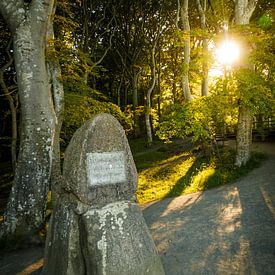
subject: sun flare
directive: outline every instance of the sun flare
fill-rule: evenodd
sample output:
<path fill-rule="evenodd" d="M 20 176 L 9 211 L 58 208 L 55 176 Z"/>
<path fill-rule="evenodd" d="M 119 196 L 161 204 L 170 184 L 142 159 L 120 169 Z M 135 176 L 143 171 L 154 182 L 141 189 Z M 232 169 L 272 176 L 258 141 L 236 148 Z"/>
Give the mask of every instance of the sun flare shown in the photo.
<path fill-rule="evenodd" d="M 240 56 L 240 49 L 238 44 L 234 41 L 224 41 L 216 50 L 216 58 L 219 63 L 223 65 L 227 65 L 230 66 L 236 62 L 237 62 Z"/>

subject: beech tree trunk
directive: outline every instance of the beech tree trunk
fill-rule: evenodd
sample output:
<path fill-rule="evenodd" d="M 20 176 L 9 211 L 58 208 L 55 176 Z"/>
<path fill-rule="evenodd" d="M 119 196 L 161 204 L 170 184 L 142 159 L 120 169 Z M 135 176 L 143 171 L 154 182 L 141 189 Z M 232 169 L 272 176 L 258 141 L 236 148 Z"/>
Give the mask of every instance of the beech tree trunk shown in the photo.
<path fill-rule="evenodd" d="M 139 72 L 134 72 L 134 74 L 132 78 L 132 82 L 133 98 L 133 105 L 134 123 L 134 134 L 135 138 L 138 138 L 140 136 L 140 132 L 139 117 L 137 108 L 138 106 L 138 78 L 141 71 L 137 71 Z"/>
<path fill-rule="evenodd" d="M 201 85 L 202 96 L 208 96 L 208 59 L 207 61 L 208 53 L 208 44 L 206 34 L 207 30 L 206 25 L 206 17 L 207 1 L 205 0 L 203 0 L 203 5 L 201 4 L 201 0 L 196 0 L 200 18 L 200 22 L 201 28 L 203 32 L 203 46 L 202 44 L 203 52 L 203 62 L 202 66 L 203 71 L 202 86 Z"/>
<path fill-rule="evenodd" d="M 239 167 L 246 164 L 250 158 L 251 154 L 252 136 L 252 128 L 253 118 L 251 113 L 249 109 L 245 107 L 240 106 L 239 109 L 238 121 L 236 143 L 236 149 L 237 153 L 235 163 L 236 166 Z M 238 25 L 244 25 L 248 24 L 251 16 L 256 6 L 256 0 L 235 0 L 235 23 Z M 248 64 L 243 64 L 244 67 Z"/>
<path fill-rule="evenodd" d="M 145 116 L 146 127 L 147 139 L 147 144 L 149 148 L 152 144 L 153 140 L 151 122 L 151 97 L 153 90 L 155 86 L 156 80 L 156 72 L 155 55 L 155 51 L 156 43 L 155 43 L 152 49 L 151 56 L 152 60 L 151 69 L 151 85 L 149 89 L 147 91 L 146 97 Z"/>
<path fill-rule="evenodd" d="M 239 167 L 245 164 L 249 159 L 251 154 L 252 136 L 252 132 L 253 118 L 251 114 L 249 109 L 241 107 L 240 106 L 239 111 L 237 130 L 237 154 L 236 158 L 235 165 Z"/>
<path fill-rule="evenodd" d="M 54 4 L 54 0 L 34 0 L 27 3 L 21 0 L 1 0 L 0 5 L 0 10 L 9 27 L 12 32 L 13 40 L 13 47 L 19 94 L 21 105 L 21 124 L 20 146 L 14 182 L 5 214 L 0 233 L 0 238 L 28 238 L 40 228 L 44 221 L 51 170 L 53 148 L 56 120 L 45 61 L 45 52 L 47 28 L 52 16 Z"/>
<path fill-rule="evenodd" d="M 54 186 L 56 182 L 60 179 L 61 173 L 60 150 L 60 143 L 59 138 L 63 120 L 64 110 L 64 89 L 63 84 L 60 79 L 61 79 L 61 68 L 58 59 L 53 60 L 49 60 L 47 63 L 48 78 L 51 86 L 51 90 L 54 106 L 56 117 L 55 133 L 53 143 L 52 163 L 51 176 L 51 185 Z M 48 30 L 47 37 L 54 40 L 54 34 L 53 25 L 51 21 Z M 47 44 L 47 46 L 50 50 L 55 51 L 54 45 Z"/>
<path fill-rule="evenodd" d="M 182 5 L 180 11 L 182 24 L 184 32 L 185 32 L 184 47 L 183 52 L 184 50 L 184 59 L 183 64 L 182 81 L 183 91 L 185 99 L 187 102 L 193 100 L 193 98 L 190 91 L 189 82 L 189 74 L 190 54 L 190 26 L 189 21 L 188 8 L 189 0 L 183 0 Z"/>

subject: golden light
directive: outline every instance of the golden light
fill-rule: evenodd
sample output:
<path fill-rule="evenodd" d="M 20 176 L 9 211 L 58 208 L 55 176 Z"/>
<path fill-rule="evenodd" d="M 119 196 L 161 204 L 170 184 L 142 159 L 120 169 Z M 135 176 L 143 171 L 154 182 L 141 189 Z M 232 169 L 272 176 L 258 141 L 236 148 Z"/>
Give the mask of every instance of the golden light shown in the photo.
<path fill-rule="evenodd" d="M 230 41 L 229 40 L 224 42 L 216 49 L 216 56 L 217 62 L 223 65 L 230 66 L 237 62 L 240 57 L 240 48 L 238 44 L 234 41 Z"/>

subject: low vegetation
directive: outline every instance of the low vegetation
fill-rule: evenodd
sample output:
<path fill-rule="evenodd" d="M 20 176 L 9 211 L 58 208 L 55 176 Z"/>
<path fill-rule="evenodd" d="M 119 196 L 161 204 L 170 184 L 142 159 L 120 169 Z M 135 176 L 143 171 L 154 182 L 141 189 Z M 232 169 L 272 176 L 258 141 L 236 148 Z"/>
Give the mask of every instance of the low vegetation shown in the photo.
<path fill-rule="evenodd" d="M 259 166 L 265 155 L 258 153 L 253 153 L 252 158 L 246 166 L 239 168 L 234 167 L 235 151 L 227 147 L 220 149 L 219 154 L 208 156 L 203 155 L 199 150 L 195 150 L 186 143 L 180 142 L 168 144 L 162 146 L 157 143 L 152 149 L 143 149 L 141 140 L 131 143 L 135 160 L 139 175 L 139 185 L 137 195 L 139 204 L 168 197 L 178 196 L 183 194 L 201 191 L 229 183 L 245 175 L 250 171 Z M 138 146 L 140 150 L 138 153 Z"/>

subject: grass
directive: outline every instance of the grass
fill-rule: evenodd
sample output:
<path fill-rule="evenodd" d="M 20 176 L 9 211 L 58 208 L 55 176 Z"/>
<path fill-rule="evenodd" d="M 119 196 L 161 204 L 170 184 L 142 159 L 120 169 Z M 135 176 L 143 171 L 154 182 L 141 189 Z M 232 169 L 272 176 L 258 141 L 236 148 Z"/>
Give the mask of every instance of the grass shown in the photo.
<path fill-rule="evenodd" d="M 220 150 L 220 157 L 214 156 L 206 157 L 199 153 L 194 153 L 190 150 L 184 150 L 180 152 L 176 147 L 170 144 L 160 146 L 160 144 L 150 149 L 145 149 L 142 145 L 140 139 L 134 151 L 134 157 L 139 175 L 139 184 L 137 194 L 138 202 L 143 203 L 168 197 L 178 196 L 184 194 L 206 190 L 210 188 L 226 184 L 231 182 L 245 175 L 250 171 L 258 166 L 265 157 L 259 153 L 253 153 L 251 159 L 246 166 L 239 168 L 234 167 L 235 152 L 227 148 Z M 138 153 L 138 146 L 141 151 Z M 134 140 L 131 144 L 132 147 Z"/>

